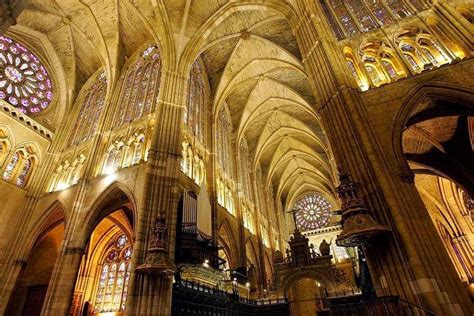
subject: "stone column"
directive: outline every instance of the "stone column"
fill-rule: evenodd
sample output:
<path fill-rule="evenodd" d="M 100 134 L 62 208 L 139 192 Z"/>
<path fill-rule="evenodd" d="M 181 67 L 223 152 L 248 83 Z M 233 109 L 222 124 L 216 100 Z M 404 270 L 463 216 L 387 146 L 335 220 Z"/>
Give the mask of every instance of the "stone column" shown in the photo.
<path fill-rule="evenodd" d="M 84 248 L 76 247 L 70 247 L 63 245 L 60 253 L 58 262 L 56 264 L 51 277 L 51 281 L 47 292 L 41 315 L 68 315 L 73 299 L 74 289 L 81 261 L 84 252 Z"/>
<path fill-rule="evenodd" d="M 137 233 L 134 248 L 133 262 L 136 269 L 132 275 L 126 311 L 126 315 L 171 315 L 172 275 L 175 269 L 174 264 L 174 250 L 176 235 L 176 212 L 179 195 L 178 189 L 179 163 L 181 156 L 181 147 L 183 110 L 185 106 L 187 78 L 173 69 L 163 69 L 161 85 L 157 108 L 158 114 L 148 158 L 147 173 L 145 181 L 146 191 L 143 202 L 144 208 L 137 223 Z"/>
<path fill-rule="evenodd" d="M 467 295 L 460 282 L 438 235 L 412 181 L 397 174 L 386 161 L 387 155 L 380 147 L 374 134 L 367 116 L 367 111 L 359 92 L 350 79 L 350 75 L 342 55 L 337 48 L 335 39 L 326 22 L 320 18 L 325 16 L 319 10 L 315 1 L 299 1 L 297 18 L 291 22 L 303 57 L 303 61 L 314 91 L 317 102 L 316 106 L 320 115 L 336 160 L 340 167 L 351 174 L 354 180 L 362 185 L 362 195 L 376 220 L 390 228 L 393 234 L 384 244 L 366 248 L 366 254 L 377 295 L 397 295 L 413 303 L 420 304 L 441 315 L 453 315 L 468 314 L 471 306 Z"/>

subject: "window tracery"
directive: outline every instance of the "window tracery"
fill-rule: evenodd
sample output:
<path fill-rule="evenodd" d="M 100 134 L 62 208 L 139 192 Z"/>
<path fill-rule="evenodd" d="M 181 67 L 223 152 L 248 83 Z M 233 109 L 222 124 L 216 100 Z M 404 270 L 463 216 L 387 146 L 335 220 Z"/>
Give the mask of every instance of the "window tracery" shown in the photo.
<path fill-rule="evenodd" d="M 106 153 L 105 158 L 103 170 L 102 174 L 110 174 L 114 172 L 118 169 L 122 167 L 123 163 L 123 159 L 125 155 L 125 145 L 123 141 L 120 137 L 117 137 L 110 146 Z"/>
<path fill-rule="evenodd" d="M 218 113 L 217 121 L 216 142 L 217 160 L 218 168 L 217 173 L 218 193 L 217 191 L 218 204 L 226 208 L 229 213 L 234 214 L 234 205 L 232 178 L 234 168 L 233 163 L 234 155 L 233 157 L 232 142 L 232 128 L 228 109 L 226 103 Z"/>
<path fill-rule="evenodd" d="M 371 41 L 365 42 L 361 45 L 360 52 L 363 64 L 368 75 L 374 86 L 378 86 L 382 84 L 397 80 L 402 77 L 406 77 L 406 74 L 393 49 L 385 42 L 378 40 Z"/>
<path fill-rule="evenodd" d="M 338 40 L 348 37 L 354 36 L 360 33 L 368 32 L 381 26 L 393 23 L 397 20 L 413 15 L 417 10 L 420 11 L 424 9 L 422 4 L 417 0 L 410 0 L 409 3 L 402 0 L 348 0 L 344 1 L 340 0 L 320 0 L 320 4 L 323 11 L 329 24 L 336 36 Z"/>
<path fill-rule="evenodd" d="M 396 39 L 403 56 L 415 72 L 419 72 L 433 67 L 434 66 L 440 66 L 450 62 L 451 60 L 446 51 L 444 46 L 433 36 L 420 28 L 415 27 L 411 27 L 405 29 L 397 34 Z"/>
<path fill-rule="evenodd" d="M 205 167 L 203 155 L 201 153 L 204 140 L 204 123 L 206 102 L 206 97 L 205 84 L 203 76 L 203 71 L 199 61 L 195 61 L 192 66 L 188 83 L 189 86 L 183 120 L 184 132 L 186 140 L 182 143 L 182 149 L 181 170 L 199 186 L 205 180 Z"/>
<path fill-rule="evenodd" d="M 232 128 L 228 110 L 226 103 L 218 114 L 217 129 L 217 152 L 218 162 L 222 169 L 225 174 L 230 177 L 233 173 L 233 159 L 232 140 L 231 142 L 232 134 Z"/>
<path fill-rule="evenodd" d="M 53 175 L 50 183 L 49 192 L 63 190 L 77 183 L 81 177 L 86 158 L 82 153 L 75 158 L 75 160 L 71 163 L 66 159 L 62 162 L 60 164 Z"/>
<path fill-rule="evenodd" d="M 161 76 L 161 57 L 157 45 L 152 44 L 140 54 L 139 58 L 131 65 L 124 72 L 121 79 L 122 85 L 118 101 L 119 109 L 114 121 L 114 126 L 120 126 L 127 122 L 135 121 L 148 114 L 154 111 L 154 103 L 159 91 Z"/>
<path fill-rule="evenodd" d="M 362 91 L 364 91 L 368 89 L 368 83 L 364 75 L 363 74 L 351 48 L 349 47 L 344 47 L 343 52 L 344 56 L 346 60 L 346 63 L 352 75 L 356 81 L 357 85 L 359 86 Z"/>
<path fill-rule="evenodd" d="M 328 200 L 322 196 L 317 194 L 309 194 L 300 198 L 295 204 L 293 208 L 297 227 L 302 230 L 312 230 L 316 229 L 321 228 L 327 225 L 331 216 L 331 210 L 332 208 Z"/>
<path fill-rule="evenodd" d="M 33 170 L 36 157 L 34 151 L 30 146 L 20 148 L 14 152 L 10 159 L 8 163 L 5 167 L 3 173 L 3 180 L 13 183 L 20 187 L 25 187 L 30 176 Z"/>
<path fill-rule="evenodd" d="M 102 72 L 87 89 L 81 102 L 81 107 L 77 118 L 68 142 L 69 146 L 76 145 L 89 140 L 92 136 L 96 132 L 101 114 L 104 107 L 105 97 L 107 86 L 107 79 L 104 71 Z"/>
<path fill-rule="evenodd" d="M 182 157 L 180 165 L 181 171 L 194 181 L 197 185 L 201 185 L 205 179 L 205 168 L 203 159 L 199 153 L 194 153 L 192 148 L 190 144 L 185 140 L 182 144 Z"/>
<path fill-rule="evenodd" d="M 130 137 L 127 143 L 126 150 L 125 148 L 126 153 L 124 158 L 123 167 L 132 166 L 138 164 L 142 160 L 146 160 L 146 145 L 145 130 L 142 128 L 138 128 Z"/>
<path fill-rule="evenodd" d="M 192 64 L 189 82 L 189 89 L 187 97 L 186 107 L 184 113 L 184 124 L 193 135 L 202 143 L 204 136 L 204 115 L 206 100 L 205 87 L 203 79 L 203 71 L 198 61 L 197 61 Z"/>
<path fill-rule="evenodd" d="M 132 246 L 126 235 L 120 235 L 111 242 L 100 260 L 101 265 L 100 274 L 97 284 L 97 293 L 94 305 L 96 313 L 109 312 L 117 312 L 124 311 L 128 292 L 128 287 L 130 272 L 130 263 L 132 252 Z"/>
<path fill-rule="evenodd" d="M 243 207 L 243 217 L 244 227 L 248 229 L 252 234 L 256 234 L 255 228 L 254 217 L 252 212 L 247 205 L 244 204 Z"/>
<path fill-rule="evenodd" d="M 239 147 L 240 153 L 241 173 L 240 171 L 241 184 L 243 192 L 248 200 L 252 197 L 251 196 L 250 174 L 251 170 L 249 164 L 249 155 L 248 146 L 246 140 L 244 139 L 241 143 Z"/>
<path fill-rule="evenodd" d="M 53 96 L 51 80 L 47 71 L 38 57 L 21 44 L 6 36 L 0 36 L 0 63 L 2 66 L 2 71 L 0 71 L 0 99 L 4 100 L 18 109 L 23 113 L 28 114 L 38 113 L 47 108 L 51 102 Z"/>

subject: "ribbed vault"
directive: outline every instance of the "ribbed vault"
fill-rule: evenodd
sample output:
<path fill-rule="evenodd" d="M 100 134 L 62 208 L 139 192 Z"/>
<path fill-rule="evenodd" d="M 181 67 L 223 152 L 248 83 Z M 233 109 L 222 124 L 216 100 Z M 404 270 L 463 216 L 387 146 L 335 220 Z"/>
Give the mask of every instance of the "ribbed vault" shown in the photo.
<path fill-rule="evenodd" d="M 321 127 L 318 116 L 314 109 L 315 100 L 308 82 L 294 36 L 288 31 L 292 29 L 283 17 L 269 11 L 248 10 L 231 13 L 208 35 L 202 56 L 210 79 L 214 97 L 213 110 L 215 119 L 223 105 L 227 104 L 232 117 L 236 149 L 242 140 L 247 142 L 254 170 L 261 168 L 265 182 L 282 202 L 285 208 L 290 207 L 297 197 L 309 192 L 320 192 L 334 202 L 333 171 L 330 161 L 331 154 L 325 134 Z"/>
<path fill-rule="evenodd" d="M 180 68 L 180 62 L 189 66 L 199 54 L 203 59 L 210 82 L 213 103 L 212 110 L 214 119 L 225 102 L 230 110 L 236 147 L 243 141 L 247 141 L 254 171 L 258 168 L 262 170 L 264 183 L 271 187 L 286 208 L 296 197 L 309 191 L 322 193 L 334 202 L 334 169 L 330 162 L 331 156 L 326 137 L 315 111 L 315 99 L 302 63 L 297 43 L 287 19 L 292 13 L 291 6 L 282 2 L 270 1 L 266 3 L 217 1 L 149 1 L 113 0 L 107 1 L 85 0 L 31 0 L 10 32 L 37 34 L 50 44 L 51 51 L 45 50 L 44 55 L 58 55 L 58 62 L 48 61 L 53 66 L 51 72 L 63 73 L 65 88 L 61 92 L 63 102 L 58 102 L 64 113 L 70 110 L 77 94 L 88 79 L 100 68 L 105 69 L 109 82 L 109 93 L 113 90 L 123 66 L 134 53 L 148 41 L 159 44 L 165 66 Z"/>

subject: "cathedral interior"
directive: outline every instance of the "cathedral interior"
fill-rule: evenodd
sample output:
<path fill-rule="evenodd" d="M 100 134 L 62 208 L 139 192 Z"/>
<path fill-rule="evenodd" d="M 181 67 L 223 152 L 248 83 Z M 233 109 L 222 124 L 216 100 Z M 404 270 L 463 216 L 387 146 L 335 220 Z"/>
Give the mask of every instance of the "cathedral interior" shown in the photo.
<path fill-rule="evenodd" d="M 0 8 L 0 315 L 231 315 L 235 316 L 384 315 L 474 315 L 474 0 L 2 0 Z"/>

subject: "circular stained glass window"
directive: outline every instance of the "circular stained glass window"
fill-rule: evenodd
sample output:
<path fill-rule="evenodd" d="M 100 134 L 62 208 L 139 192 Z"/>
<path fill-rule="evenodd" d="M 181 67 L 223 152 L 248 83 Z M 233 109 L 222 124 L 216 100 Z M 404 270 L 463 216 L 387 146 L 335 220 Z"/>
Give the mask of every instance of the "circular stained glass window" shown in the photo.
<path fill-rule="evenodd" d="M 311 194 L 303 197 L 296 202 L 294 207 L 296 223 L 299 229 L 304 230 L 311 230 L 320 228 L 326 226 L 331 216 L 331 206 L 327 199 L 319 195 Z"/>
<path fill-rule="evenodd" d="M 48 74 L 45 68 L 37 57 L 24 46 L 5 36 L 0 36 L 0 99 L 4 100 L 20 110 L 22 112 L 26 114 L 38 113 L 48 107 L 52 99 L 52 84 Z"/>

